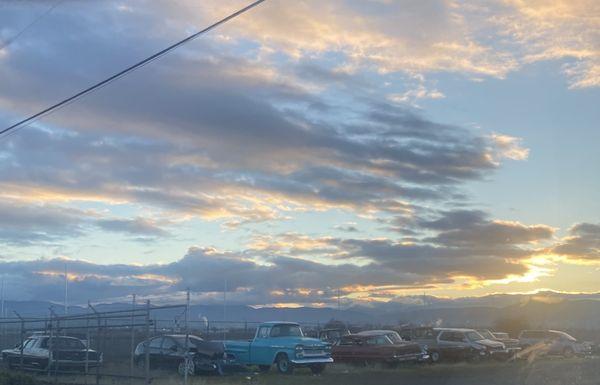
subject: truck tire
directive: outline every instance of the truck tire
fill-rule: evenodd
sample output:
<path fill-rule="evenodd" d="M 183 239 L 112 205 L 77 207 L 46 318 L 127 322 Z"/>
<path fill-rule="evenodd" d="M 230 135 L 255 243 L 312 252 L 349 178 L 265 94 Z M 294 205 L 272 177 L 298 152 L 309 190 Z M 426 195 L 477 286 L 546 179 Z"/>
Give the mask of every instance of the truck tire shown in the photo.
<path fill-rule="evenodd" d="M 320 374 L 325 370 L 326 366 L 325 364 L 321 363 L 319 364 L 314 364 L 310 365 L 311 372 L 316 375 L 319 374 Z"/>
<path fill-rule="evenodd" d="M 276 362 L 277 370 L 282 374 L 292 374 L 294 370 L 294 368 L 293 364 L 285 353 L 281 353 L 277 356 L 276 360 Z"/>

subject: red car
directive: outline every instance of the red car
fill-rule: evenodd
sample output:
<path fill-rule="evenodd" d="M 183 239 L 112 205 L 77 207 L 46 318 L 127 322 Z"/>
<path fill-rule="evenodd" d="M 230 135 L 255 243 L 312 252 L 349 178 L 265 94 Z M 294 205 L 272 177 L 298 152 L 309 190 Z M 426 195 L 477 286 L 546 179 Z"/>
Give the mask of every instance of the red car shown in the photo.
<path fill-rule="evenodd" d="M 361 365 L 375 363 L 381 363 L 394 366 L 401 362 L 420 362 L 428 360 L 428 353 L 416 343 L 405 341 L 404 342 L 397 332 L 389 330 L 374 330 L 343 336 L 339 344 L 332 347 L 332 356 L 335 362 L 343 362 Z"/>

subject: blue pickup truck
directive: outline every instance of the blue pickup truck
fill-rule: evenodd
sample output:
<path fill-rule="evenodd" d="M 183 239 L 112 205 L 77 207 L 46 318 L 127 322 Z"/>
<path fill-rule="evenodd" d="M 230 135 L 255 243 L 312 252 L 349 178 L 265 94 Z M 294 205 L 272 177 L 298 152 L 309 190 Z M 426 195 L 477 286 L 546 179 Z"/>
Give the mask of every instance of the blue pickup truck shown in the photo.
<path fill-rule="evenodd" d="M 251 341 L 224 341 L 225 349 L 228 356 L 240 365 L 257 365 L 261 371 L 268 371 L 274 363 L 280 373 L 291 374 L 296 367 L 308 367 L 316 374 L 321 373 L 325 368 L 326 364 L 333 362 L 330 345 L 317 339 L 304 337 L 299 324 L 288 322 L 267 322 L 261 324 L 257 329 L 255 336 Z"/>

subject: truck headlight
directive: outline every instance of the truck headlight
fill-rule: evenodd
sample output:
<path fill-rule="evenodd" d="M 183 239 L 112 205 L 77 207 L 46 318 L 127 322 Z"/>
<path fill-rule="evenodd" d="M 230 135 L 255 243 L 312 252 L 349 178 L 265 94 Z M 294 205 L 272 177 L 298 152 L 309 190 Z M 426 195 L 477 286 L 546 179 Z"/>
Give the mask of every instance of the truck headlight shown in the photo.
<path fill-rule="evenodd" d="M 296 358 L 303 358 L 304 354 L 304 349 L 302 345 L 297 345 L 295 348 L 295 354 Z"/>

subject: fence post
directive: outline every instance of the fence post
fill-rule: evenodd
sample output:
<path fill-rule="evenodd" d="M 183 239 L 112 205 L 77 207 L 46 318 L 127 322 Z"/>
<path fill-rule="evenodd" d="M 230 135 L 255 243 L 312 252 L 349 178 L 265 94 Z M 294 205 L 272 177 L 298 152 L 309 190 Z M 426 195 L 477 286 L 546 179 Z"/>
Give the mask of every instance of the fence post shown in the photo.
<path fill-rule="evenodd" d="M 19 368 L 22 372 L 24 362 L 23 351 L 24 345 L 23 347 L 24 341 L 25 327 L 24 320 L 20 315 L 20 314 L 15 311 L 13 311 L 16 316 L 20 319 L 20 364 Z"/>
<path fill-rule="evenodd" d="M 148 346 L 145 347 L 145 380 L 146 384 L 150 384 L 150 357 L 149 353 L 150 349 L 150 344 L 148 340 Z M 146 300 L 146 315 L 145 319 L 146 333 L 147 341 L 150 337 L 150 300 Z"/>
<path fill-rule="evenodd" d="M 97 320 L 96 344 L 97 353 L 96 356 L 96 381 L 95 379 L 96 385 L 99 385 L 100 381 L 100 364 L 99 360 L 101 352 L 100 345 L 100 336 L 101 322 L 100 315 L 96 310 L 91 304 L 88 300 L 88 307 L 95 313 Z"/>
<path fill-rule="evenodd" d="M 186 294 L 185 320 L 185 328 L 186 332 L 185 343 L 185 349 L 184 363 L 185 367 L 184 376 L 184 385 L 188 385 L 188 368 L 190 364 L 189 343 L 189 333 L 188 316 L 190 301 L 190 291 L 188 287 Z"/>
<path fill-rule="evenodd" d="M 86 317 L 86 348 L 85 365 L 85 369 L 84 381 L 86 385 L 87 383 L 87 377 L 89 373 L 89 350 L 91 345 L 90 334 L 89 317 Z M 99 354 L 99 352 L 96 353 Z"/>
<path fill-rule="evenodd" d="M 130 376 L 131 378 L 133 376 L 134 366 L 135 332 L 135 326 L 134 328 L 135 320 L 136 295 L 134 293 L 133 296 L 132 302 L 131 323 L 131 328 L 130 351 Z M 130 383 L 132 380 L 130 377 Z"/>

